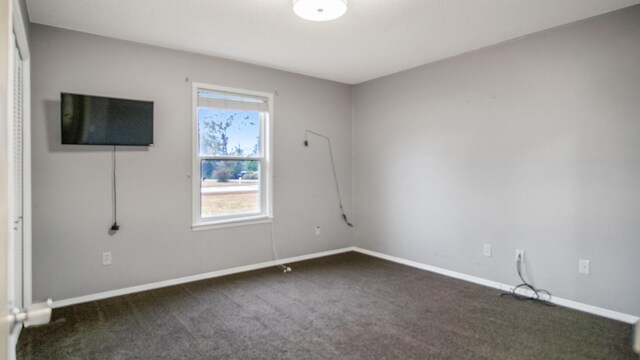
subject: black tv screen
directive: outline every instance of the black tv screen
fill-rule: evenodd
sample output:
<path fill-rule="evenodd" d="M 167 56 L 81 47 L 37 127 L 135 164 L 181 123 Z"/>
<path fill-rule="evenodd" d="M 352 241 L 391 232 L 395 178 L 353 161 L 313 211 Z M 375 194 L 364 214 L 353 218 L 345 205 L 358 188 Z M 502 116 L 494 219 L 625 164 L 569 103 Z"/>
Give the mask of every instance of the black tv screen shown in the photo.
<path fill-rule="evenodd" d="M 153 116 L 154 106 L 153 102 L 64 93 L 61 93 L 61 130 L 62 144 L 107 145 L 147 146 L 153 145 Z"/>

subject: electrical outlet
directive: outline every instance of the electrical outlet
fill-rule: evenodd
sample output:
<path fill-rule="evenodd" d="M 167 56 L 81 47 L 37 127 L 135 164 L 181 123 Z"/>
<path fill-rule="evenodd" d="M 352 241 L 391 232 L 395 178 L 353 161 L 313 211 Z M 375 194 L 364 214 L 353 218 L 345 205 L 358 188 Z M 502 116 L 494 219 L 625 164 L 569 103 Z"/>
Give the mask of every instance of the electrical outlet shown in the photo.
<path fill-rule="evenodd" d="M 489 244 L 484 244 L 483 252 L 484 256 L 490 257 L 492 252 L 491 245 Z"/>
<path fill-rule="evenodd" d="M 112 264 L 112 256 L 111 252 L 103 252 L 102 257 L 102 264 L 103 266 L 107 266 Z"/>
<path fill-rule="evenodd" d="M 579 265 L 578 269 L 580 274 L 586 274 L 586 275 L 590 274 L 590 261 L 588 260 L 583 259 L 579 260 Z"/>
<path fill-rule="evenodd" d="M 517 249 L 516 252 L 516 262 L 519 258 L 521 263 L 525 263 L 525 250 L 523 249 Z"/>
<path fill-rule="evenodd" d="M 320 226 L 316 226 L 315 229 L 315 235 L 317 236 L 321 234 L 321 228 Z"/>

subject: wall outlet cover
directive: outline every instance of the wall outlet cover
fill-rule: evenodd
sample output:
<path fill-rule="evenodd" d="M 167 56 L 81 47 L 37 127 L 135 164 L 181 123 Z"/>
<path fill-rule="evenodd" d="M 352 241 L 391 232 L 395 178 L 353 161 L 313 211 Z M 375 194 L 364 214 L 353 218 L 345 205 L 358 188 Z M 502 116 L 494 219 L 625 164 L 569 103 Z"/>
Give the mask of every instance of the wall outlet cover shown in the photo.
<path fill-rule="evenodd" d="M 578 270 L 580 274 L 584 274 L 586 275 L 590 274 L 590 262 L 589 260 L 581 259 L 579 262 Z"/>
<path fill-rule="evenodd" d="M 103 266 L 107 266 L 112 264 L 112 257 L 111 252 L 103 252 L 102 257 L 102 264 Z"/>
<path fill-rule="evenodd" d="M 492 252 L 491 245 L 489 244 L 484 244 L 483 251 L 484 256 L 490 257 Z"/>

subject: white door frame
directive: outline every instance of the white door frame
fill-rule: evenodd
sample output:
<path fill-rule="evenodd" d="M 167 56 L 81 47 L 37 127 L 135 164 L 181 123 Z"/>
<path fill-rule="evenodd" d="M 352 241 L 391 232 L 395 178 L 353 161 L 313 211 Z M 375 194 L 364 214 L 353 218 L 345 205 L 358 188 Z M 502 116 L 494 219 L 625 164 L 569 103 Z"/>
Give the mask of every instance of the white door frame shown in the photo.
<path fill-rule="evenodd" d="M 8 184 L 8 142 L 9 136 L 8 132 L 9 116 L 8 104 L 10 83 L 9 82 L 9 66 L 11 59 L 9 51 L 11 45 L 10 40 L 12 11 L 11 13 L 11 2 L 0 1 L 0 359 L 8 358 L 15 352 L 10 343 L 9 335 L 10 325 L 8 302 L 9 298 L 8 293 L 9 289 L 8 282 L 10 274 L 9 261 L 10 254 L 8 250 L 9 222 L 8 209 L 9 205 L 8 198 L 9 193 Z"/>
<path fill-rule="evenodd" d="M 8 297 L 9 305 L 13 307 L 24 308 L 28 307 L 32 303 L 31 284 L 31 171 L 30 128 L 30 55 L 26 33 L 26 25 L 23 20 L 22 12 L 18 0 L 10 0 L 11 17 L 9 53 L 7 111 L 7 131 L 8 143 L 7 147 L 8 203 L 8 234 L 9 238 L 8 255 Z M 22 91 L 22 148 L 22 199 L 14 199 L 13 181 L 15 170 L 18 164 L 14 164 L 14 146 L 13 142 L 14 134 L 14 85 L 15 51 L 14 46 L 19 50 L 22 63 L 22 78 L 23 82 Z M 13 205 L 15 201 L 22 201 L 22 254 L 22 270 L 18 272 L 15 271 L 16 262 L 13 235 L 13 222 L 16 218 Z M 8 350 L 8 360 L 15 360 L 15 351 L 20 332 L 21 326 L 9 335 Z M 15 304 L 18 296 L 15 292 L 15 283 L 20 281 L 22 292 L 19 296 L 21 303 Z"/>
<path fill-rule="evenodd" d="M 26 32 L 26 26 L 20 5 L 18 0 L 13 0 L 13 29 L 17 45 L 21 55 L 23 64 L 23 91 L 22 89 L 23 99 L 23 199 L 23 291 L 24 295 L 23 299 L 24 307 L 29 307 L 32 303 L 32 258 L 31 254 L 32 244 L 32 213 L 31 162 L 31 107 L 30 52 Z"/>

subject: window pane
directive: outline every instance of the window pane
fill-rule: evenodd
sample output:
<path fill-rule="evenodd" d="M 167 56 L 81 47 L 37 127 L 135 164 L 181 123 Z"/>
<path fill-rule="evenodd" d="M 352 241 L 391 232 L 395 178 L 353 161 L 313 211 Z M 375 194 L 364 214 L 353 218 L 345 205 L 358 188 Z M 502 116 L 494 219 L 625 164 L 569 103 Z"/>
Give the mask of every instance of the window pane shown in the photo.
<path fill-rule="evenodd" d="M 235 214 L 260 213 L 260 181 L 259 177 L 260 171 L 260 162 L 253 160 L 201 160 L 201 218 Z"/>
<path fill-rule="evenodd" d="M 254 111 L 243 111 L 227 110 L 204 108 L 198 108 L 199 138 L 199 149 L 200 155 L 209 156 L 222 156 L 226 155 L 237 156 L 261 156 L 260 141 L 260 119 L 261 113 Z"/>

